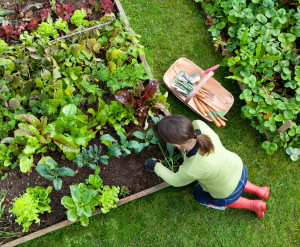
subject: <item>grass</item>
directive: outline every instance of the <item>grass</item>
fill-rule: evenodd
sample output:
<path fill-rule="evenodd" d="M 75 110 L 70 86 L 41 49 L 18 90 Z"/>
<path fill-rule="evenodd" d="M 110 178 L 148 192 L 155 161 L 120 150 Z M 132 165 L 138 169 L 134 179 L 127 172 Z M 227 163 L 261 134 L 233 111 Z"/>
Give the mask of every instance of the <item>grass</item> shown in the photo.
<path fill-rule="evenodd" d="M 257 219 L 253 212 L 241 209 L 229 209 L 221 211 L 205 208 L 194 201 L 191 191 L 192 185 L 180 188 L 169 188 L 124 205 L 105 215 L 99 215 L 92 218 L 88 227 L 83 227 L 78 223 L 24 244 L 22 246 L 142 246 L 298 246 L 299 242 L 299 163 L 291 162 L 283 149 L 278 150 L 272 156 L 268 156 L 261 147 L 262 137 L 250 125 L 249 121 L 241 118 L 240 108 L 244 103 L 238 97 L 240 92 L 234 81 L 224 79 L 227 75 L 225 68 L 221 68 L 216 71 L 215 78 L 235 96 L 235 102 L 227 116 L 229 120 L 227 126 L 219 129 L 210 124 L 213 129 L 217 132 L 226 148 L 240 155 L 247 167 L 249 180 L 256 184 L 270 186 L 271 192 L 267 205 L 267 210 L 264 219 Z M 145 47 L 146 58 L 153 71 L 154 76 L 162 82 L 162 76 L 174 61 L 180 57 L 187 57 L 203 68 L 208 68 L 220 62 L 222 57 L 219 53 L 214 51 L 210 36 L 205 27 L 205 22 L 198 4 L 191 0 L 121 0 L 124 9 L 135 32 L 141 35 L 141 42 Z M 197 115 L 187 108 L 172 95 L 170 95 L 171 112 L 184 114 L 192 119 L 198 119 Z M 257 198 L 251 195 L 246 196 L 251 199 Z M 161 91 L 167 90 L 162 86 Z"/>

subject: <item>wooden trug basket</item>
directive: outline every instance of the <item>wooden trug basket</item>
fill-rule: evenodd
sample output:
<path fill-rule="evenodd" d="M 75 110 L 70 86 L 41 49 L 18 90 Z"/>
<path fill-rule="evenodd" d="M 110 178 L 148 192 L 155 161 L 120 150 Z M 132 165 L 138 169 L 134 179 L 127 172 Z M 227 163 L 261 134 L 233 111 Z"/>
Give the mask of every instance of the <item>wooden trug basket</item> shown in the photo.
<path fill-rule="evenodd" d="M 205 89 L 214 94 L 214 100 L 212 101 L 207 98 L 201 100 L 204 102 L 216 111 L 225 111 L 225 115 L 230 109 L 234 102 L 234 98 L 231 93 L 224 88 L 219 82 L 212 77 L 214 73 L 210 72 L 206 75 L 201 73 L 205 71 L 187 58 L 179 58 L 167 71 L 164 75 L 163 78 L 164 83 L 169 90 L 180 100 L 190 108 L 196 113 L 207 120 L 212 121 L 210 117 L 204 117 L 197 107 L 195 103 L 192 99 L 195 94 L 201 87 Z M 194 85 L 194 90 L 186 97 L 178 93 L 171 85 L 175 78 L 175 77 L 181 70 L 185 72 L 190 75 L 194 73 L 198 73 L 200 75 L 200 79 L 199 83 Z"/>

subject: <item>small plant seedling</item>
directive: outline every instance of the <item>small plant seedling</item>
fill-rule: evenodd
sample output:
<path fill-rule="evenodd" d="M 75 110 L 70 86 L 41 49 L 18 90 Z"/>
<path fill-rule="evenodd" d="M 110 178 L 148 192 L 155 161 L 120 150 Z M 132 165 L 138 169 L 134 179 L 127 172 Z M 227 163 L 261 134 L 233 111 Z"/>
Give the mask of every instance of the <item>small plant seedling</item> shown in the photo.
<path fill-rule="evenodd" d="M 102 147 L 100 146 L 98 147 L 95 143 L 94 146 L 89 146 L 89 149 L 87 149 L 83 147 L 81 153 L 76 155 L 76 159 L 74 161 L 81 169 L 84 165 L 88 165 L 90 168 L 95 170 L 98 162 L 99 161 L 104 164 L 108 166 L 108 162 L 109 156 L 105 155 L 101 156 L 100 155 L 102 151 Z"/>
<path fill-rule="evenodd" d="M 178 162 L 182 157 L 182 154 L 180 153 L 176 154 L 175 151 L 175 147 L 172 145 L 168 143 L 166 143 L 167 148 L 167 152 L 164 152 L 163 148 L 161 147 L 160 143 L 158 144 L 164 157 L 164 160 L 161 162 L 167 164 L 170 170 L 174 172 L 174 168 L 180 165 Z"/>
<path fill-rule="evenodd" d="M 118 157 L 122 156 L 124 157 L 132 153 L 131 152 L 128 148 L 129 144 L 130 143 L 126 140 L 126 136 L 119 131 L 116 133 L 119 135 L 120 139 L 120 143 L 118 143 L 118 141 L 110 135 L 108 134 L 102 135 L 100 139 L 107 147 L 108 145 L 108 151 L 107 155 L 110 157 L 114 157 L 112 156 Z"/>
<path fill-rule="evenodd" d="M 145 142 L 141 143 L 135 140 L 130 141 L 129 146 L 127 147 L 134 149 L 136 154 L 137 153 L 142 152 L 143 148 L 148 147 L 150 143 L 154 144 L 158 144 L 159 140 L 158 138 L 155 138 L 153 129 L 149 129 L 146 135 L 143 133 L 139 131 L 137 131 L 133 132 L 133 135 L 139 139 L 144 141 Z"/>
<path fill-rule="evenodd" d="M 75 174 L 74 170 L 71 169 L 66 167 L 60 167 L 62 168 L 57 167 L 57 162 L 52 159 L 52 158 L 48 156 L 50 158 L 47 158 L 47 163 L 41 163 L 36 166 L 36 171 L 42 176 L 49 180 L 53 181 L 54 189 L 56 190 L 60 190 L 62 187 L 62 181 L 60 177 L 70 176 L 74 176 Z"/>

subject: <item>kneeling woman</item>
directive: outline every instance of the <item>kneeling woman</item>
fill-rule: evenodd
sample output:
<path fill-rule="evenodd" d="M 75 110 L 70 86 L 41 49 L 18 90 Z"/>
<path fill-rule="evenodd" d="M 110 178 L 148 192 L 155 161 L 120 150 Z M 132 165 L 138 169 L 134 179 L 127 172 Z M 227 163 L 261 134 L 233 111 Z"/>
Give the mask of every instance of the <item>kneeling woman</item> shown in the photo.
<path fill-rule="evenodd" d="M 192 121 L 184 116 L 180 115 L 172 115 L 159 121 L 157 125 L 157 130 L 161 139 L 177 147 L 185 149 L 184 162 L 179 168 L 178 172 L 174 173 L 155 160 L 147 159 L 146 164 L 148 170 L 154 170 L 156 174 L 169 184 L 176 187 L 184 186 L 196 180 L 199 181 L 193 191 L 194 196 L 197 201 L 203 205 L 217 209 L 236 208 L 244 208 L 254 211 L 257 217 L 263 218 L 266 207 L 266 203 L 261 200 L 251 200 L 241 197 L 242 191 L 252 193 L 266 200 L 269 195 L 269 187 L 259 187 L 247 181 L 247 171 L 240 157 L 236 154 L 225 149 L 222 144 L 217 134 L 206 124 L 200 120 Z"/>

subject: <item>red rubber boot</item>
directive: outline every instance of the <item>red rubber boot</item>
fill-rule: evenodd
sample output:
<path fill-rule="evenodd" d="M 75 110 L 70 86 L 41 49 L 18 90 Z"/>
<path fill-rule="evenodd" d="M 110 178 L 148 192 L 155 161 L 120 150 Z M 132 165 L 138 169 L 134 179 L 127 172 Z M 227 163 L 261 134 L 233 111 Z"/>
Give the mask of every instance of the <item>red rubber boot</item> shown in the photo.
<path fill-rule="evenodd" d="M 266 209 L 266 202 L 259 200 L 250 200 L 246 198 L 242 197 L 240 197 L 237 201 L 230 205 L 229 205 L 225 207 L 232 208 L 243 208 L 248 209 L 254 211 L 256 215 L 258 218 L 262 218 L 264 217 L 264 213 Z"/>
<path fill-rule="evenodd" d="M 248 181 L 247 181 L 244 191 L 245 192 L 251 193 L 256 195 L 263 199 L 267 200 L 268 196 L 269 196 L 270 188 L 266 186 L 262 187 L 257 186 Z"/>

